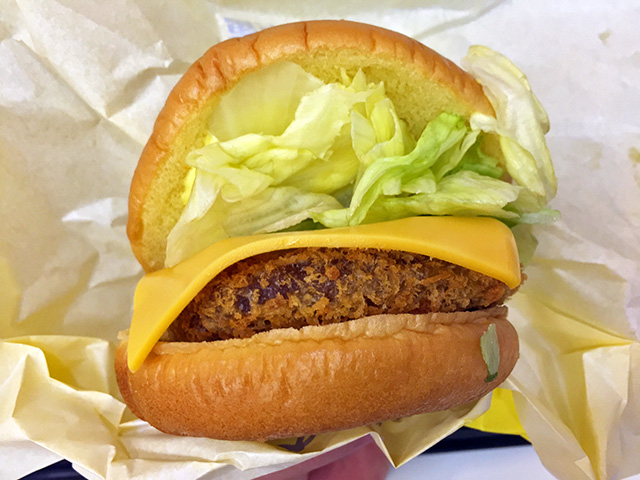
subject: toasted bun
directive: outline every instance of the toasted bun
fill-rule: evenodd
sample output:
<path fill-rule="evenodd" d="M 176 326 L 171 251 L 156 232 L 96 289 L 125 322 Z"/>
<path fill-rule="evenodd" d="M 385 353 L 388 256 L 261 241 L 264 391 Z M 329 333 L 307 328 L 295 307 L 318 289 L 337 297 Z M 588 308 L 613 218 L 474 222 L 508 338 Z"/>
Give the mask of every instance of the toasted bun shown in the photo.
<path fill-rule="evenodd" d="M 475 111 L 493 115 L 493 110 L 477 82 L 454 64 L 418 42 L 403 35 L 373 26 L 344 21 L 314 21 L 277 26 L 246 37 L 228 40 L 213 47 L 194 63 L 172 91 L 156 122 L 153 132 L 142 154 L 131 185 L 127 231 L 134 253 L 146 271 L 158 270 L 164 266 L 166 239 L 184 208 L 180 198 L 187 169 L 184 161 L 187 153 L 201 144 L 206 123 L 220 100 L 221 95 L 235 85 L 242 76 L 277 61 L 285 60 L 297 63 L 310 73 L 327 82 L 339 81 L 341 67 L 351 74 L 362 68 L 371 82 L 384 81 L 386 92 L 393 102 L 400 117 L 405 120 L 414 135 L 419 135 L 429 121 L 443 111 L 455 113 L 467 118 Z"/>
<path fill-rule="evenodd" d="M 203 343 L 159 343 L 140 369 L 133 374 L 126 366 L 126 341 L 124 337 L 116 352 L 116 368 L 118 383 L 125 400 L 135 414 L 165 432 L 180 435 L 193 435 L 229 440 L 263 440 L 298 436 L 359 426 L 420 413 L 448 409 L 480 398 L 501 383 L 511 372 L 518 357 L 518 339 L 515 329 L 506 319 L 506 307 L 498 307 L 482 311 L 409 315 L 380 315 L 333 325 L 274 330 L 258 334 L 250 338 Z M 496 325 L 500 348 L 500 364 L 497 378 L 487 384 L 487 367 L 481 355 L 480 339 L 491 322 Z"/>

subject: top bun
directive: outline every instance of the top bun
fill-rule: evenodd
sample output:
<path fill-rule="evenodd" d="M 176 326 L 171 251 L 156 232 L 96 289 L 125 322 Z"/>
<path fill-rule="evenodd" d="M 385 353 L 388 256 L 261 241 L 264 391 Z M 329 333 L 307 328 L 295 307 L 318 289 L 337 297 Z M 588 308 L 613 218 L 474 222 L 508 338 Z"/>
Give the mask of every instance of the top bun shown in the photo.
<path fill-rule="evenodd" d="M 147 272 L 164 268 L 167 237 L 184 208 L 180 198 L 188 168 L 185 163 L 186 154 L 202 144 L 207 122 L 223 94 L 234 86 L 244 75 L 281 60 L 293 62 L 327 83 L 340 81 L 341 67 L 353 76 L 361 68 L 371 82 L 384 82 L 386 94 L 393 102 L 399 116 L 407 123 L 412 134 L 419 135 L 428 122 L 444 111 L 456 114 L 468 119 L 473 112 L 495 115 L 480 86 L 473 78 L 454 64 L 420 43 L 401 34 L 377 27 L 346 21 L 313 21 L 282 25 L 240 38 L 231 39 L 214 46 L 192 65 L 171 92 L 157 119 L 151 136 L 143 151 L 134 175 L 130 192 L 127 232 L 135 255 Z"/>

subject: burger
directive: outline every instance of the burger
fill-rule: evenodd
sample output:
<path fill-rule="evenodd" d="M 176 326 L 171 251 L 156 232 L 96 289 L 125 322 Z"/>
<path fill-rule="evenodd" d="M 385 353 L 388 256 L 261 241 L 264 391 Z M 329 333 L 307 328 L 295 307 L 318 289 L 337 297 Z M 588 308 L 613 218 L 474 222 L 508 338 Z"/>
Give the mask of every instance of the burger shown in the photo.
<path fill-rule="evenodd" d="M 518 339 L 503 302 L 521 285 L 521 254 L 533 244 L 527 225 L 554 220 L 556 213 L 546 206 L 555 193 L 555 179 L 544 137 L 549 121 L 524 76 L 509 60 L 485 47 L 473 47 L 465 60 L 466 72 L 417 41 L 382 28 L 345 21 L 316 21 L 283 25 L 215 45 L 190 67 L 170 94 L 143 151 L 131 185 L 127 232 L 135 255 L 147 273 L 137 286 L 131 328 L 120 335 L 115 367 L 122 396 L 134 414 L 166 433 L 232 440 L 270 440 L 344 429 L 454 407 L 479 399 L 506 379 L 518 359 Z"/>

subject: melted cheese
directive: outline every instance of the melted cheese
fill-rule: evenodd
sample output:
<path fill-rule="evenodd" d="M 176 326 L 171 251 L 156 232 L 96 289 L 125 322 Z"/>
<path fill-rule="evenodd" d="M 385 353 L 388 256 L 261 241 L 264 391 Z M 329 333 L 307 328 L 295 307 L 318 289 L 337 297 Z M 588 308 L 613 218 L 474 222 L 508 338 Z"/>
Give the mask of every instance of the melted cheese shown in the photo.
<path fill-rule="evenodd" d="M 515 241 L 509 228 L 494 218 L 435 217 L 412 217 L 394 221 L 343 228 L 296 232 L 288 232 L 229 238 L 215 244 L 174 267 L 147 274 L 140 281 L 136 289 L 134 300 L 134 313 L 129 333 L 128 354 L 128 366 L 133 371 L 137 370 L 165 331 L 184 308 L 208 282 L 227 267 L 241 260 L 263 253 L 293 248 L 320 247 L 373 248 L 403 251 L 430 256 L 456 264 L 500 280 L 513 289 L 520 283 L 520 267 Z"/>

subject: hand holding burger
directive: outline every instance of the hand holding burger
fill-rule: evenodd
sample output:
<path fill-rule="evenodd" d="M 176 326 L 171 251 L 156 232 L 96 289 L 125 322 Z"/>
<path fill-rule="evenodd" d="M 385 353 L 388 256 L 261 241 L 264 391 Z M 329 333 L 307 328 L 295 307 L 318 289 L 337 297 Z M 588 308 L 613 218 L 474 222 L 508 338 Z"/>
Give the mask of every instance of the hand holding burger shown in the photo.
<path fill-rule="evenodd" d="M 554 213 L 545 206 L 555 192 L 555 179 L 544 140 L 547 118 L 522 74 L 509 61 L 487 49 L 476 47 L 466 61 L 477 80 L 413 39 L 380 28 L 343 21 L 322 21 L 284 25 L 214 46 L 190 68 L 171 93 L 142 155 L 131 186 L 128 232 L 134 252 L 147 272 L 136 292 L 131 330 L 123 333 L 116 357 L 117 380 L 125 400 L 135 414 L 166 433 L 234 440 L 262 440 L 303 435 L 354 427 L 424 412 L 442 410 L 476 400 L 500 384 L 510 373 L 518 357 L 518 340 L 502 302 L 520 285 L 520 263 L 511 227 L 553 219 Z"/>

